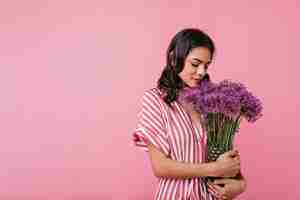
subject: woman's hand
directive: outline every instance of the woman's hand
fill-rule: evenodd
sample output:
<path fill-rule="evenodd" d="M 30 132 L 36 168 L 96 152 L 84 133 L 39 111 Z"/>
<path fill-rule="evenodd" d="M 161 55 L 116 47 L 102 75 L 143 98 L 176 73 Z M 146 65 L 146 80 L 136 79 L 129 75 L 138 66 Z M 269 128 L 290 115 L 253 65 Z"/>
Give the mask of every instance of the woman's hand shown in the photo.
<path fill-rule="evenodd" d="M 209 181 L 208 183 L 208 187 L 210 191 L 213 195 L 219 199 L 224 200 L 231 200 L 233 199 L 246 190 L 246 183 L 245 179 L 239 179 L 225 178 L 223 179 L 218 179 L 213 182 L 213 183 Z M 219 184 L 223 184 L 225 186 L 219 186 Z"/>
<path fill-rule="evenodd" d="M 233 150 L 229 151 L 224 153 L 225 154 L 220 155 L 218 159 L 214 162 L 212 162 L 214 166 L 214 172 L 213 176 L 216 177 L 222 177 L 226 178 L 235 177 L 240 171 L 240 158 L 238 152 L 239 151 Z"/>

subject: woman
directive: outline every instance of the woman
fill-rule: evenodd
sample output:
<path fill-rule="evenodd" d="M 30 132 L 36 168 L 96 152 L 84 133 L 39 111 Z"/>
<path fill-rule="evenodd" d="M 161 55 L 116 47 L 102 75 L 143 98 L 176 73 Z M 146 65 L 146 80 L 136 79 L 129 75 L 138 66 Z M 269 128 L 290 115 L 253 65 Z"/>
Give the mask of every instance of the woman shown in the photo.
<path fill-rule="evenodd" d="M 214 56 L 215 48 L 214 43 L 208 35 L 199 29 L 194 29 L 190 28 L 178 32 L 171 41 L 167 51 L 167 55 L 166 66 L 163 71 L 159 80 L 157 87 L 147 90 L 142 97 L 141 108 L 138 117 L 137 127 L 133 134 L 135 145 L 145 150 L 149 155 L 154 175 L 160 180 L 155 195 L 155 200 L 195 200 L 232 199 L 244 191 L 246 187 L 246 181 L 240 173 L 240 158 L 236 150 L 230 151 L 222 154 L 218 160 L 214 162 L 205 163 L 206 136 L 203 128 L 200 122 L 199 114 L 189 107 L 178 101 L 178 97 L 185 87 L 194 87 L 201 83 L 204 79 L 209 80 L 209 76 L 207 72 Z M 208 183 L 206 177 L 223 177 L 212 183 Z M 238 178 L 230 178 L 239 175 Z"/>

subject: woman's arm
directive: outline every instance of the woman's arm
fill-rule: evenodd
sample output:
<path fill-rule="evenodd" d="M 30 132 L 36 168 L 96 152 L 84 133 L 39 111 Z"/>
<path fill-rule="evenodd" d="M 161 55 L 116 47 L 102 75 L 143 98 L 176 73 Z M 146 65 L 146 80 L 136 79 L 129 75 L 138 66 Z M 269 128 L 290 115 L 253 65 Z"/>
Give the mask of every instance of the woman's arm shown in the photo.
<path fill-rule="evenodd" d="M 214 176 L 214 167 L 212 163 L 195 164 L 185 163 L 184 163 L 167 158 L 165 155 L 158 150 L 151 144 L 148 145 L 148 146 L 153 172 L 156 177 L 166 177 L 181 178 L 183 179 L 197 177 L 210 176 Z"/>
<path fill-rule="evenodd" d="M 240 170 L 239 161 L 229 158 L 235 153 L 231 152 L 224 154 L 224 159 L 220 161 L 207 163 L 195 164 L 189 163 L 185 163 L 173 160 L 166 157 L 163 153 L 156 149 L 157 148 L 150 143 L 148 146 L 152 167 L 155 176 L 158 177 L 186 178 L 201 177 L 205 177 L 209 176 L 214 177 L 221 177 L 232 176 L 232 174 L 236 175 Z"/>

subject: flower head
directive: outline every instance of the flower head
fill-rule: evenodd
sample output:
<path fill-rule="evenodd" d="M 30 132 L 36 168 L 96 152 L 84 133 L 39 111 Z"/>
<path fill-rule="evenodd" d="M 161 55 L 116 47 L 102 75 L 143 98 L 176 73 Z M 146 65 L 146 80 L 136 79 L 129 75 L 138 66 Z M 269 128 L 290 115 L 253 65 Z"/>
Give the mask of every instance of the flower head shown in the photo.
<path fill-rule="evenodd" d="M 235 118 L 240 116 L 244 116 L 249 122 L 253 122 L 257 120 L 261 115 L 262 107 L 261 102 L 254 96 L 249 92 L 243 84 L 237 82 L 233 82 L 229 80 L 224 80 L 217 84 L 210 81 L 203 81 L 199 86 L 192 88 L 187 88 L 182 91 L 179 97 L 179 101 L 183 101 L 192 104 L 194 107 L 194 109 L 201 113 L 205 117 L 210 113 L 221 113 L 228 117 Z"/>

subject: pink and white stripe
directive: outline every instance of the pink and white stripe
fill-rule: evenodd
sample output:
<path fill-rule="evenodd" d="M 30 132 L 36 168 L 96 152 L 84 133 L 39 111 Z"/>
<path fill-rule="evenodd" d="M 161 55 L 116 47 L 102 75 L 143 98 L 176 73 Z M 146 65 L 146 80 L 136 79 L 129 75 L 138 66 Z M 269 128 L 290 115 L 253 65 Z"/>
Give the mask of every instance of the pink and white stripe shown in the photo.
<path fill-rule="evenodd" d="M 180 162 L 197 164 L 205 162 L 206 135 L 204 129 L 198 130 L 197 126 L 194 124 L 189 115 L 177 101 L 172 102 L 171 109 L 163 100 L 162 92 L 157 87 L 149 90 L 145 91 L 141 101 L 141 108 L 138 114 L 138 120 L 137 127 L 133 134 L 134 145 L 148 152 L 147 144 L 151 143 L 152 144 L 169 158 Z M 215 200 L 212 188 L 207 186 L 203 177 L 195 177 L 187 179 L 163 178 L 159 178 L 158 185 L 155 196 L 155 200 Z"/>

